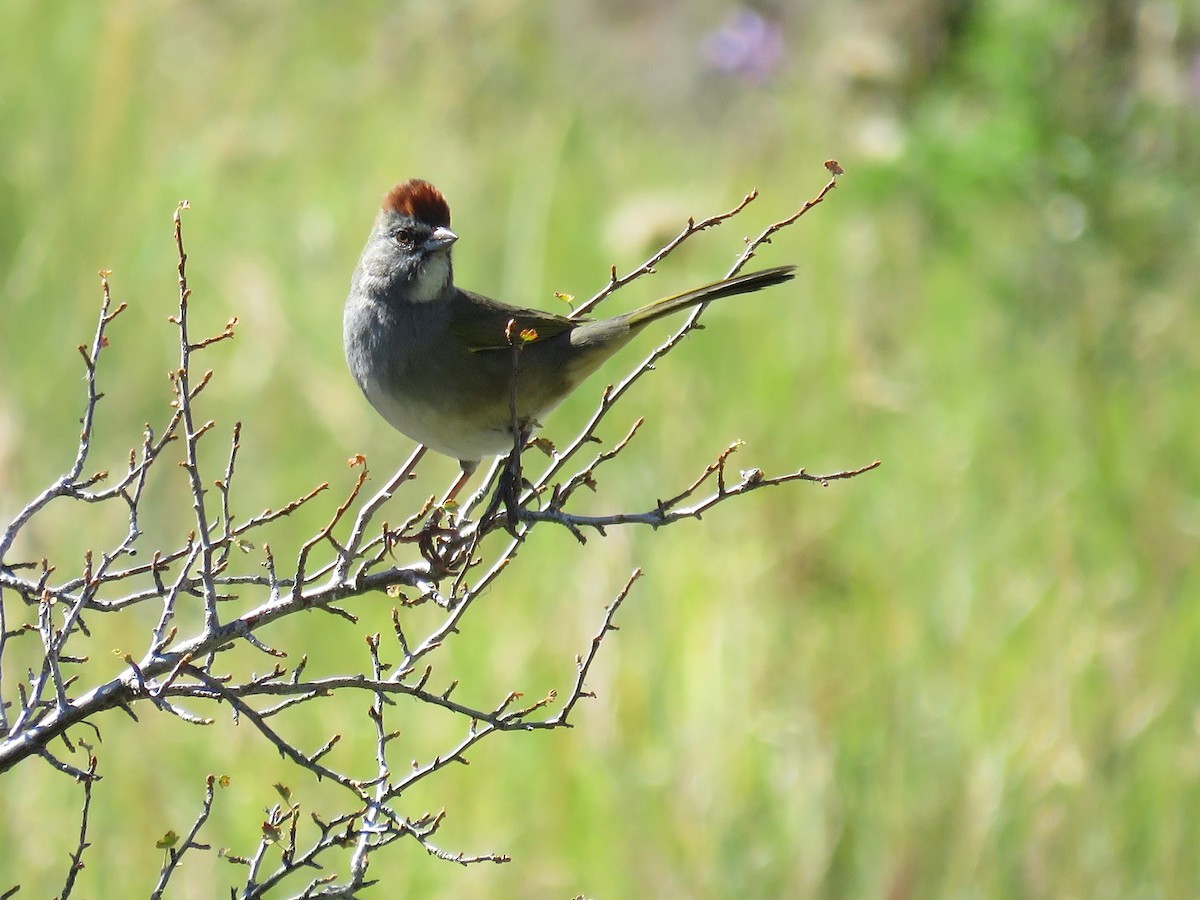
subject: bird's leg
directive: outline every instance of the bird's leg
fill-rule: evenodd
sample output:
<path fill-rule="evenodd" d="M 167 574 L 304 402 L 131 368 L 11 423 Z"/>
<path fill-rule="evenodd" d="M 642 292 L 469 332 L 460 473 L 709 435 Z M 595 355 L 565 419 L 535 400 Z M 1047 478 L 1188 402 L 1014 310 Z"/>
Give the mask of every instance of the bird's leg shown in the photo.
<path fill-rule="evenodd" d="M 501 498 L 507 515 L 509 530 L 515 534 L 515 525 L 518 518 L 520 493 L 524 482 L 521 461 L 521 455 L 530 437 L 533 426 L 530 421 L 521 421 L 515 429 L 514 443 L 498 482 L 498 494 Z"/>
<path fill-rule="evenodd" d="M 480 520 L 481 524 L 489 521 L 503 507 L 506 513 L 504 523 L 506 529 L 515 537 L 519 537 L 516 531 L 516 524 L 519 518 L 519 506 L 520 492 L 524 482 L 521 464 L 521 454 L 528 440 L 534 426 L 533 422 L 527 420 L 513 423 L 514 445 L 507 457 L 498 477 L 495 491 L 485 511 Z"/>
<path fill-rule="evenodd" d="M 454 502 L 457 496 L 473 475 L 478 465 L 477 461 L 465 461 L 460 461 L 461 469 L 461 473 L 459 477 L 450 488 L 439 505 L 444 507 Z"/>
<path fill-rule="evenodd" d="M 518 537 L 516 526 L 522 480 L 520 457 L 534 425 L 531 418 L 522 419 L 518 416 L 517 383 L 520 370 L 520 356 L 526 342 L 537 340 L 537 333 L 533 329 L 518 332 L 516 320 L 512 319 L 506 324 L 505 335 L 511 349 L 512 373 L 509 396 L 510 428 L 513 438 L 513 447 L 497 481 L 496 493 L 488 506 L 481 523 L 489 520 L 502 503 L 506 512 L 506 528 L 514 538 Z"/>

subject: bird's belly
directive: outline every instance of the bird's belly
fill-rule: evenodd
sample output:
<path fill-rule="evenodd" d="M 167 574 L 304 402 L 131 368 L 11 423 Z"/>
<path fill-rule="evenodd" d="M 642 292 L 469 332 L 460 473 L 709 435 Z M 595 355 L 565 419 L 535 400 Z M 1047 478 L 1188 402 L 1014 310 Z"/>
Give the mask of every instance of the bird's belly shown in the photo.
<path fill-rule="evenodd" d="M 393 427 L 410 438 L 438 452 L 460 460 L 475 460 L 504 453 L 511 449 L 513 440 L 507 423 L 479 416 L 478 412 L 453 402 L 432 398 L 427 402 L 410 394 L 386 390 L 376 381 L 369 381 L 362 386 L 367 399 L 379 414 Z"/>

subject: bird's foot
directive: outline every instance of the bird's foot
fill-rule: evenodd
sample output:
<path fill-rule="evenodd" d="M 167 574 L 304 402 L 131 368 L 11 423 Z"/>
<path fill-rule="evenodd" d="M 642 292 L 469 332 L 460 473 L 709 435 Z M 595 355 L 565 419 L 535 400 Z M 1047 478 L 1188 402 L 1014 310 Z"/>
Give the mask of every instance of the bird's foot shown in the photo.
<path fill-rule="evenodd" d="M 431 573 L 435 579 L 457 572 L 466 560 L 466 550 L 470 544 L 471 537 L 462 527 L 465 522 L 451 520 L 443 525 L 443 516 L 447 511 L 446 507 L 439 506 L 434 508 L 419 529 L 411 530 L 404 528 L 384 533 L 387 550 L 394 555 L 394 547 L 403 544 L 415 544 L 423 559 L 430 565 Z"/>

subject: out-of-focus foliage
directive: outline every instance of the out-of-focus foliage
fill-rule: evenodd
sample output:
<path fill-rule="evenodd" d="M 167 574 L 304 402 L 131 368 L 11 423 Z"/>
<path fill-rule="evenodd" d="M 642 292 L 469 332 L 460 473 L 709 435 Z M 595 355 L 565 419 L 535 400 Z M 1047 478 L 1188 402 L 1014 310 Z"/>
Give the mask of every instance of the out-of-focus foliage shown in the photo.
<path fill-rule="evenodd" d="M 823 159 L 836 156 L 849 172 L 827 202 L 759 258 L 802 265 L 795 287 L 726 305 L 637 395 L 649 422 L 610 483 L 623 499 L 651 502 L 740 436 L 746 466 L 831 468 L 883 458 L 880 472 L 841 486 L 778 491 L 660 535 L 620 532 L 582 547 L 551 533 L 462 633 L 454 649 L 464 691 L 561 688 L 604 605 L 636 563 L 646 565 L 574 733 L 495 743 L 413 802 L 449 810 L 443 844 L 512 853 L 510 865 L 466 870 L 399 850 L 373 864 L 389 895 L 668 897 L 1192 896 L 1200 891 L 1200 669 L 1200 430 L 1195 425 L 1200 370 L 1200 11 L 1185 2 L 982 0 L 773 4 L 739 12 L 723 4 L 374 3 L 306 5 L 126 1 L 70 5 L 12 0 L 0 15 L 0 514 L 8 516 L 70 460 L 82 403 L 76 347 L 91 331 L 102 267 L 131 309 L 114 328 L 98 452 L 115 468 L 166 404 L 174 278 L 169 213 L 186 197 L 195 307 L 217 330 L 233 314 L 243 323 L 218 365 L 208 412 L 226 427 L 243 418 L 244 514 L 279 504 L 325 479 L 351 481 L 343 460 L 364 451 L 377 472 L 398 466 L 409 445 L 372 415 L 344 372 L 338 334 L 344 289 L 379 196 L 393 181 L 418 174 L 439 184 L 453 205 L 459 282 L 510 301 L 554 307 L 554 290 L 588 296 L 615 263 L 626 270 L 688 218 L 725 209 L 753 186 L 764 195 L 744 218 L 687 249 L 652 281 L 660 294 L 722 273 L 746 233 L 792 210 L 824 182 Z M 209 840 L 245 853 L 283 770 L 242 728 L 105 722 L 86 897 L 145 894 L 165 830 L 182 831 L 198 807 L 205 772 L 237 770 L 213 817 Z M 79 791 L 50 769 L 27 768 L 0 784 L 0 890 L 19 878 L 31 897 L 61 888 Z M 365 664 L 361 646 L 328 646 L 317 621 L 273 637 L 337 670 Z M 95 522 L 40 532 L 30 555 L 87 548 Z M 351 747 L 365 710 L 330 708 L 313 728 L 313 746 L 338 729 Z M 223 896 L 226 869 L 190 861 L 191 897 Z M 435 492 L 455 468 L 433 462 L 411 498 Z M 387 629 L 389 600 L 361 609 L 364 632 Z M 554 414 L 548 437 L 585 412 L 595 393 Z M 330 513 L 320 509 L 278 538 L 285 548 Z M 321 786 L 295 783 L 294 801 L 319 809 Z M 184 494 L 157 497 L 160 517 Z"/>

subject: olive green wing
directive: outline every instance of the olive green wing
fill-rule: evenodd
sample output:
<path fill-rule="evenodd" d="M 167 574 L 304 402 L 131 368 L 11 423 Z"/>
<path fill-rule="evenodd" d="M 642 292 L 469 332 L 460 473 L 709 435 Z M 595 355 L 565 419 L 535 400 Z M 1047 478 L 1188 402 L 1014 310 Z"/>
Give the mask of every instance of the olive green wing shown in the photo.
<path fill-rule="evenodd" d="M 473 352 L 508 348 L 516 341 L 527 343 L 543 341 L 576 328 L 588 319 L 572 319 L 544 311 L 509 306 L 478 294 L 459 289 L 453 301 L 450 332 Z"/>

